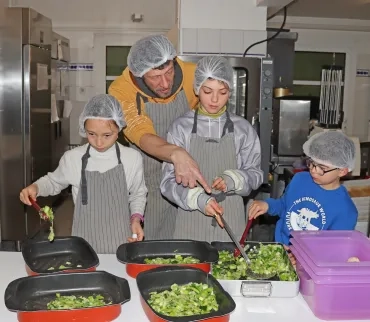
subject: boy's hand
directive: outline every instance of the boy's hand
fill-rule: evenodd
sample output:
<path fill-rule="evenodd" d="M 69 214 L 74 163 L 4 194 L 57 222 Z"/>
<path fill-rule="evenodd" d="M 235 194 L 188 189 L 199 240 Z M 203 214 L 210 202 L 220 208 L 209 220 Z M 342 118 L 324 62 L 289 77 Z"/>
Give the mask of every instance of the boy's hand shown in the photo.
<path fill-rule="evenodd" d="M 36 200 L 38 192 L 38 187 L 36 184 L 32 184 L 24 188 L 20 193 L 20 200 L 25 204 L 31 206 L 30 198 L 32 198 L 34 200 Z"/>
<path fill-rule="evenodd" d="M 142 241 L 144 237 L 144 232 L 142 228 L 140 219 L 138 218 L 133 218 L 131 222 L 131 229 L 133 236 L 128 238 L 128 242 Z"/>
<path fill-rule="evenodd" d="M 211 188 L 222 192 L 227 192 L 227 187 L 226 183 L 222 177 L 218 177 L 216 178 L 215 178 L 212 184 Z"/>
<path fill-rule="evenodd" d="M 221 217 L 223 213 L 223 209 L 212 197 L 208 202 L 206 206 L 204 211 L 205 215 L 215 218 L 220 227 L 223 227 L 223 225 L 220 215 Z"/>
<path fill-rule="evenodd" d="M 284 245 L 285 250 L 288 252 L 288 255 L 291 262 L 295 269 L 296 265 L 296 260 L 295 256 L 291 253 L 290 248 L 288 246 Z"/>
<path fill-rule="evenodd" d="M 249 219 L 255 219 L 259 216 L 265 214 L 268 210 L 269 207 L 267 203 L 264 201 L 254 200 L 249 208 L 248 213 Z"/>

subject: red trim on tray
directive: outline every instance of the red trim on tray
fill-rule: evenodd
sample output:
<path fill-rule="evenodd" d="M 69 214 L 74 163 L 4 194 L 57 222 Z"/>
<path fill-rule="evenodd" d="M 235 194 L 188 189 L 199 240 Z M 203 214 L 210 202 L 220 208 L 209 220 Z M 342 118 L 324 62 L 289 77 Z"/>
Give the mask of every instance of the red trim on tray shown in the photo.
<path fill-rule="evenodd" d="M 117 305 L 112 305 L 101 307 L 85 309 L 67 310 L 55 310 L 43 311 L 21 312 L 17 313 L 19 322 L 65 322 L 69 321 L 80 322 L 109 322 L 114 320 L 120 315 L 121 311 L 121 304 L 115 304 Z"/>
<path fill-rule="evenodd" d="M 141 295 L 140 298 L 141 304 L 146 315 L 150 322 L 167 322 L 167 320 L 165 320 L 158 316 L 146 302 Z M 202 320 L 202 321 L 213 322 L 229 322 L 230 318 L 230 314 L 222 316 L 214 317 Z"/>
<path fill-rule="evenodd" d="M 211 269 L 211 264 L 209 263 L 186 264 L 166 264 L 158 265 L 142 264 L 130 263 L 126 263 L 126 270 L 127 274 L 131 277 L 136 278 L 139 273 L 150 270 L 156 268 L 166 266 L 176 266 L 187 267 L 187 268 L 191 267 L 200 269 L 205 272 L 209 273 Z"/>

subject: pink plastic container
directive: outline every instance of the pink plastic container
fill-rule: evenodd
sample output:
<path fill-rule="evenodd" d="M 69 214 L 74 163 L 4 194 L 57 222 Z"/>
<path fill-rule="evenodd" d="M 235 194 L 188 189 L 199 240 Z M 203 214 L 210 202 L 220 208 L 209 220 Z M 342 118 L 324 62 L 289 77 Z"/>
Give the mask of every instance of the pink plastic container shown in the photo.
<path fill-rule="evenodd" d="M 305 250 L 295 239 L 290 239 L 291 244 L 295 247 L 296 250 L 305 261 L 310 268 L 314 271 L 316 275 L 334 275 L 332 276 L 341 275 L 353 275 L 353 274 L 365 276 L 370 276 L 370 261 L 366 260 L 370 253 L 366 253 L 353 251 L 348 251 L 348 254 L 356 254 L 355 256 L 359 258 L 362 262 L 347 262 L 348 258 L 353 256 L 347 256 L 344 252 L 340 254 L 341 258 L 345 257 L 344 261 L 333 261 L 331 265 L 325 262 L 314 262 L 308 254 L 307 250 Z M 335 246 L 340 250 L 340 246 Z"/>
<path fill-rule="evenodd" d="M 370 274 L 370 241 L 363 233 L 356 231 L 296 231 L 291 234 L 293 237 L 290 241 L 293 245 L 298 246 L 298 245 L 319 269 L 316 273 L 323 272 L 321 273 L 327 272 L 328 269 L 337 271 L 343 270 L 343 272 L 356 267 L 356 274 L 363 272 L 366 274 Z M 357 257 L 360 259 L 360 263 L 349 263 L 347 262 L 350 257 Z"/>
<path fill-rule="evenodd" d="M 367 253 L 370 242 L 365 236 L 360 233 L 354 232 L 335 231 L 327 232 L 296 232 L 292 233 L 293 236 L 291 249 L 297 260 L 297 270 L 300 280 L 300 292 L 313 312 L 318 318 L 326 320 L 349 320 L 370 319 L 370 268 L 369 261 L 370 253 Z M 356 263 L 347 263 L 348 258 L 354 256 L 358 257 L 364 262 Z"/>
<path fill-rule="evenodd" d="M 325 320 L 353 320 L 370 319 L 370 307 L 369 303 L 370 297 L 370 277 L 350 276 L 351 277 L 341 276 L 318 276 L 311 270 L 293 246 L 290 247 L 296 257 L 297 261 L 296 265 L 298 274 L 300 279 L 300 292 L 316 317 Z"/>

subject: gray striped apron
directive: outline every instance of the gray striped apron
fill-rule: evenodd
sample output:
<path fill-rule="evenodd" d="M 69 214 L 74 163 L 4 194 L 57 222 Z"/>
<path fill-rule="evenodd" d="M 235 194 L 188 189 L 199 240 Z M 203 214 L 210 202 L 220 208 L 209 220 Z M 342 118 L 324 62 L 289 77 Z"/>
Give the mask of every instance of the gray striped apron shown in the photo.
<path fill-rule="evenodd" d="M 221 175 L 226 170 L 237 169 L 237 162 L 236 149 L 234 139 L 234 125 L 230 118 L 228 111 L 227 113 L 227 119 L 223 129 L 221 138 L 212 138 L 202 137 L 197 135 L 197 123 L 198 109 L 195 113 L 193 126 L 190 143 L 190 154 L 198 164 L 203 175 L 210 184 L 213 182 L 214 178 Z M 213 218 L 205 215 L 198 211 L 185 211 L 179 207 L 177 218 L 174 238 L 185 239 L 190 239 L 210 242 L 215 241 L 230 241 L 230 238 L 226 231 L 218 226 Z M 224 215 L 228 223 L 236 235 L 241 237 L 246 224 L 246 219 L 244 203 L 242 197 L 234 194 L 230 194 L 220 203 L 224 210 Z M 220 192 L 213 191 L 215 195 Z"/>
<path fill-rule="evenodd" d="M 157 239 L 172 239 L 176 221 L 177 207 L 162 196 L 160 190 L 160 184 L 162 176 L 162 162 L 157 159 L 150 156 L 141 151 L 143 155 L 144 175 L 146 184 L 148 191 L 144 225 L 145 237 L 146 240 Z M 152 121 L 157 134 L 159 136 L 166 140 L 167 133 L 168 129 L 175 119 L 181 116 L 189 110 L 189 104 L 186 95 L 182 89 L 172 102 L 165 104 L 148 102 L 148 99 L 138 93 L 137 99 L 138 113 L 141 114 L 141 109 L 140 96 L 145 104 L 145 112 Z"/>
<path fill-rule="evenodd" d="M 118 162 L 117 166 L 103 173 L 96 171 L 87 171 L 86 169 L 89 156 L 90 144 L 88 147 L 85 154 L 82 158 L 82 164 L 80 188 L 76 200 L 72 230 L 72 235 L 79 236 L 88 241 L 95 251 L 99 254 L 111 254 L 115 253 L 119 245 L 127 242 L 127 238 L 131 237 L 130 220 L 130 214 L 128 198 L 128 192 L 124 168 L 121 161 L 119 145 L 115 143 Z"/>

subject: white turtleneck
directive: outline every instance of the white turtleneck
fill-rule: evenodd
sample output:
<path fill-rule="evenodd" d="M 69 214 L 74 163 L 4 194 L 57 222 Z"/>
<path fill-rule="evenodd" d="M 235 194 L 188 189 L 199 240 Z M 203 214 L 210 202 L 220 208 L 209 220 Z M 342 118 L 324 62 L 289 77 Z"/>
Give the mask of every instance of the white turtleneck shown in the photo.
<path fill-rule="evenodd" d="M 56 195 L 72 184 L 72 196 L 75 203 L 80 186 L 82 162 L 81 159 L 86 152 L 88 144 L 81 146 L 66 152 L 61 159 L 58 167 L 54 172 L 50 173 L 36 181 L 39 191 L 38 196 L 43 196 Z M 143 170 L 143 163 L 141 154 L 137 151 L 131 148 L 118 144 L 121 152 L 121 159 L 124 169 L 126 177 L 126 181 L 129 194 L 129 201 L 131 214 L 138 213 L 143 214 L 145 209 L 147 190 L 144 179 Z M 87 171 L 98 171 L 101 173 L 108 171 L 118 165 L 115 144 L 111 148 L 104 152 L 98 152 L 92 146 L 89 150 L 90 156 L 88 160 Z"/>

